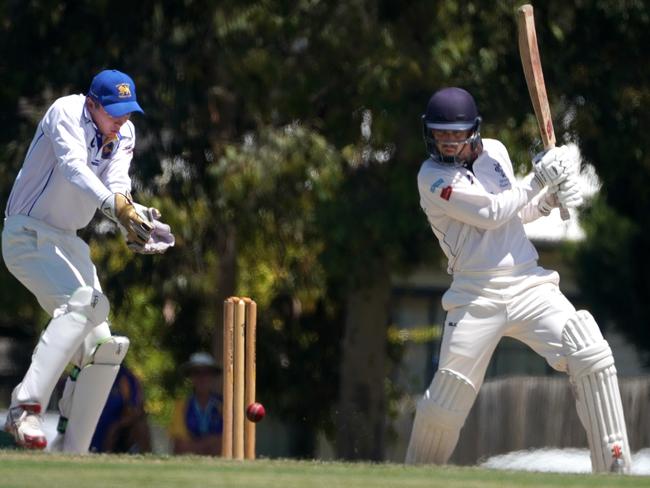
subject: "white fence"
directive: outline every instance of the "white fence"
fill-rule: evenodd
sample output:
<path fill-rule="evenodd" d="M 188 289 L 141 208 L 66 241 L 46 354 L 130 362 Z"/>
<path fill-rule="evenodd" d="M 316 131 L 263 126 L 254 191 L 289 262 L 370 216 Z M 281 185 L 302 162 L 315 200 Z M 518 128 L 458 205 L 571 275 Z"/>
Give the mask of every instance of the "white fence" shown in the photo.
<path fill-rule="evenodd" d="M 461 433 L 460 441 L 450 461 L 457 464 L 474 464 L 495 455 L 522 450 L 547 447 L 565 448 L 570 447 L 583 448 L 587 446 L 586 434 L 578 418 L 573 397 L 567 377 L 563 375 L 548 377 L 513 377 L 485 382 Z M 631 450 L 635 452 L 650 445 L 650 376 L 619 378 L 619 382 Z"/>

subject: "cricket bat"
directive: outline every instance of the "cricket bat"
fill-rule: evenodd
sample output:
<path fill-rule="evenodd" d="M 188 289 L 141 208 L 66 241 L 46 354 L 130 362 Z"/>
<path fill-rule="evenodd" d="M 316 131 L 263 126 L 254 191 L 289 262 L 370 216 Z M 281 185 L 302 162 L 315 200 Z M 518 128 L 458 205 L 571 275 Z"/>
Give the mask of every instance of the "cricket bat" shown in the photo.
<path fill-rule="evenodd" d="M 556 141 L 550 108 L 547 95 L 537 40 L 534 19 L 533 7 L 528 3 L 518 8 L 517 17 L 519 52 L 530 97 L 538 124 L 544 149 L 547 150 L 555 146 Z M 567 220 L 571 217 L 566 207 L 560 207 L 560 213 L 563 220 Z"/>

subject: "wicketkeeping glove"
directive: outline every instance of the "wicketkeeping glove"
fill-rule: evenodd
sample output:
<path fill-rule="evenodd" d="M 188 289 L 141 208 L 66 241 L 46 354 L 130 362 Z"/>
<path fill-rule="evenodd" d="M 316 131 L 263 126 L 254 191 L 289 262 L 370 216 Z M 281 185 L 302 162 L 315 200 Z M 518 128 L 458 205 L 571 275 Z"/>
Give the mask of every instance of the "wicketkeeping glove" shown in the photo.
<path fill-rule="evenodd" d="M 175 238 L 171 231 L 170 226 L 160 221 L 161 213 L 155 208 L 148 208 L 136 203 L 134 203 L 138 212 L 146 215 L 153 226 L 153 231 L 149 239 L 145 244 L 141 244 L 133 242 L 127 242 L 127 246 L 133 251 L 142 254 L 162 254 L 169 248 L 175 246 Z"/>
<path fill-rule="evenodd" d="M 127 244 L 132 243 L 143 245 L 147 243 L 154 229 L 153 225 L 149 218 L 143 213 L 138 211 L 129 194 L 115 193 L 105 199 L 101 206 L 101 211 L 110 219 L 116 223 L 126 238 Z"/>

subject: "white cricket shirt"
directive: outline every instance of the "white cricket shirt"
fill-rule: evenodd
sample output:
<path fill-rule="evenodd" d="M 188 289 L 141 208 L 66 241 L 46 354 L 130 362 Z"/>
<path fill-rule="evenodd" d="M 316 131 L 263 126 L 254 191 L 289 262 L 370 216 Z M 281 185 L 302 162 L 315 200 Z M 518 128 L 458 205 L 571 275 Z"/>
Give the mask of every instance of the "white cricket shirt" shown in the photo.
<path fill-rule="evenodd" d="M 121 127 L 117 143 L 102 151 L 102 138 L 85 106 L 86 96 L 80 94 L 58 98 L 48 110 L 38 126 L 22 167 L 14 183 L 5 212 L 5 216 L 24 215 L 41 220 L 54 227 L 64 230 L 75 231 L 87 226 L 104 199 L 113 193 L 131 191 L 131 182 L 128 173 L 135 143 L 135 128 L 129 120 Z"/>
<path fill-rule="evenodd" d="M 517 183 L 509 156 L 505 147 L 501 142 L 493 139 L 483 139 L 483 151 L 473 164 L 472 171 L 459 165 L 440 163 L 428 158 L 422 165 L 418 175 L 418 183 L 421 205 L 448 261 L 448 273 L 453 274 L 466 272 L 473 273 L 499 273 L 512 267 L 537 261 L 538 254 L 525 233 L 523 223 L 534 220 L 540 216 L 536 202 L 528 203 L 538 191 L 531 186 L 532 174 L 526 177 L 522 183 Z"/>

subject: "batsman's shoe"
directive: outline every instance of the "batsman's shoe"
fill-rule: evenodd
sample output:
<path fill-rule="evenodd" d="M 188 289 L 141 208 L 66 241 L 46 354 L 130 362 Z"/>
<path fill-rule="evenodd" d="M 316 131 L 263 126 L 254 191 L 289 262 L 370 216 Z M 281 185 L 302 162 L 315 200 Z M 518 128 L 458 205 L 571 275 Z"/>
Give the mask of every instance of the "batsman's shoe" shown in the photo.
<path fill-rule="evenodd" d="M 619 443 L 615 443 L 611 450 L 612 454 L 612 463 L 610 468 L 610 472 L 621 474 L 626 473 L 626 468 L 625 461 L 623 457 L 623 451 L 621 446 Z"/>
<path fill-rule="evenodd" d="M 32 449 L 43 450 L 47 445 L 47 439 L 42 429 L 41 404 L 23 404 L 9 409 L 5 425 L 5 430 L 12 434 L 18 446 L 28 449 Z"/>

